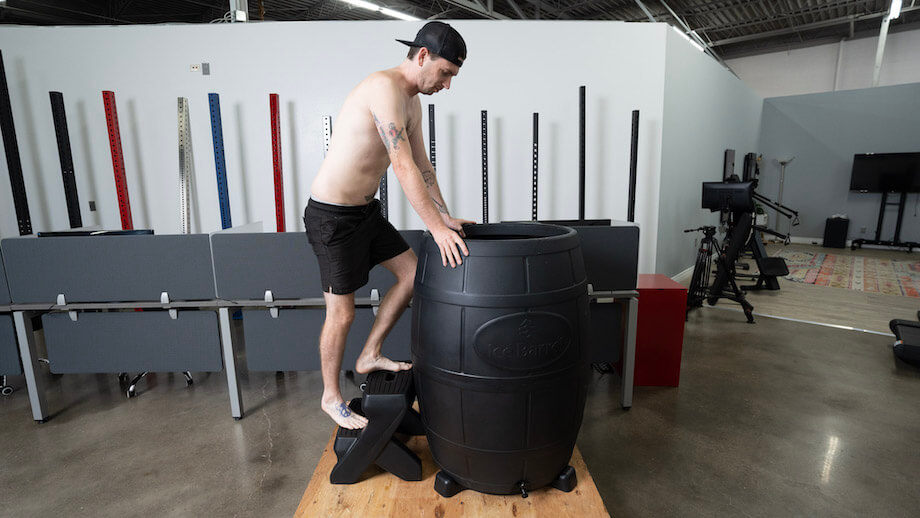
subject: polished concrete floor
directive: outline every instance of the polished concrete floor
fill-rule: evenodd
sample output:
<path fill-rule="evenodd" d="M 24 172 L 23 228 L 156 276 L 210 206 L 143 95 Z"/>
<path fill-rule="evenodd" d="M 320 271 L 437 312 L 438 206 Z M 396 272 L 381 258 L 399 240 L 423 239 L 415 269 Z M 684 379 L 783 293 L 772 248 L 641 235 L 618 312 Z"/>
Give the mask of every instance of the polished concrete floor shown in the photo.
<path fill-rule="evenodd" d="M 693 312 L 687 325 L 680 388 L 637 387 L 631 411 L 618 408 L 619 380 L 595 373 L 578 445 L 612 517 L 667 516 L 917 516 L 920 503 L 917 469 L 920 464 L 920 371 L 893 359 L 887 337 L 765 318 L 750 326 L 735 312 L 706 308 Z M 292 516 L 334 427 L 317 407 L 322 385 L 318 373 L 251 373 L 243 382 L 246 417 L 232 420 L 223 374 L 197 374 L 194 386 L 187 388 L 181 374 L 158 374 L 140 385 L 140 396 L 127 401 L 115 375 L 69 375 L 49 378 L 48 402 L 55 417 L 42 425 L 32 421 L 22 377 L 10 380 L 21 389 L 0 402 L 0 516 Z M 360 393 L 354 385 L 346 381 L 348 396 Z"/>

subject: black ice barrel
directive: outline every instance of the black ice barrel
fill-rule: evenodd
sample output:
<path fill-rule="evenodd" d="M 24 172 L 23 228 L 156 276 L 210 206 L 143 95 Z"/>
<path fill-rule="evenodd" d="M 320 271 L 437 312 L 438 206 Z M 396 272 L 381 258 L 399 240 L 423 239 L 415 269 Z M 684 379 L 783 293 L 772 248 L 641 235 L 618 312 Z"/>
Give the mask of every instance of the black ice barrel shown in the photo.
<path fill-rule="evenodd" d="M 432 455 L 443 471 L 435 487 L 444 495 L 444 473 L 461 487 L 492 494 L 511 494 L 558 483 L 557 477 L 566 472 L 583 416 L 590 367 L 588 352 L 588 302 L 586 276 L 578 235 L 569 227 L 531 223 L 467 225 L 465 241 L 471 253 L 458 268 L 444 267 L 438 247 L 430 234 L 426 233 L 420 251 L 413 302 L 412 353 L 417 394 Z"/>

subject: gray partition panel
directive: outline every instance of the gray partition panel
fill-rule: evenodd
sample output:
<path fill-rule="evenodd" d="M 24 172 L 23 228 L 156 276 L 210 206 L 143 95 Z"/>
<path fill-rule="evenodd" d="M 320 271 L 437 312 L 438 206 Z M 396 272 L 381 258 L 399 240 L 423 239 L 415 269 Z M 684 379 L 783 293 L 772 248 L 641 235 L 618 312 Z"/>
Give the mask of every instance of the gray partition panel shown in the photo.
<path fill-rule="evenodd" d="M 247 366 L 251 371 L 296 371 L 319 370 L 320 366 L 318 347 L 319 335 L 325 315 L 324 308 L 299 309 L 281 309 L 277 319 L 271 317 L 268 310 L 245 310 L 243 324 Z M 374 316 L 371 308 L 357 308 L 355 319 L 348 336 L 342 366 L 342 370 L 353 370 L 355 362 L 363 347 L 373 324 Z M 411 312 L 407 310 L 386 339 L 382 353 L 391 359 L 406 360 L 410 359 L 411 323 Z"/>
<path fill-rule="evenodd" d="M 0 375 L 21 375 L 22 373 L 12 315 L 8 313 L 0 313 Z"/>
<path fill-rule="evenodd" d="M 5 270 L 3 263 L 3 255 L 1 250 L 0 253 L 0 305 L 6 305 L 10 304 L 11 300 L 9 294 L 9 292 Z"/>
<path fill-rule="evenodd" d="M 588 282 L 598 291 L 633 290 L 637 287 L 639 240 L 639 227 L 632 224 L 627 223 L 614 226 L 573 226 L 578 231 L 581 242 Z"/>
<path fill-rule="evenodd" d="M 322 297 L 322 289 L 317 261 L 305 233 L 217 233 L 211 236 L 214 266 L 218 297 L 227 300 L 262 300 L 266 290 L 271 290 L 275 300 Z M 423 231 L 412 230 L 400 232 L 416 251 Z M 370 276 L 372 280 L 386 278 L 386 271 L 382 274 L 372 271 Z M 360 293 L 369 293 L 369 289 L 377 286 L 370 282 Z M 381 266 L 374 270 L 384 270 Z"/>
<path fill-rule="evenodd" d="M 89 236 L 81 237 L 26 237 L 3 239 L 2 244 L 11 297 L 14 303 L 55 303 L 58 294 L 63 293 L 68 303 L 87 302 L 159 301 L 161 292 L 167 292 L 172 301 L 215 299 L 215 294 L 208 236 L 201 234 L 184 235 Z"/>
<path fill-rule="evenodd" d="M 183 311 L 179 310 L 177 319 L 171 319 L 168 311 L 120 312 L 80 312 L 76 321 L 72 321 L 67 312 L 44 314 L 42 318 L 50 368 L 53 373 L 109 373 L 129 371 L 171 372 L 194 371 L 216 372 L 223 370 L 216 311 Z"/>
<path fill-rule="evenodd" d="M 213 265 L 218 297 L 227 300 L 262 300 L 266 290 L 271 290 L 275 299 L 290 299 L 322 297 L 318 265 L 305 233 L 286 232 L 282 233 L 216 233 L 211 236 L 213 256 Z"/>
<path fill-rule="evenodd" d="M 0 306 L 2 306 L 10 303 L 10 289 L 6 282 L 6 269 L 3 265 L 3 252 L 4 251 L 0 250 Z"/>
<path fill-rule="evenodd" d="M 616 302 L 610 303 L 590 303 L 590 322 L 589 326 L 590 352 L 591 363 L 612 363 L 620 361 L 626 322 L 623 322 L 624 310 L 623 306 L 626 302 Z"/>

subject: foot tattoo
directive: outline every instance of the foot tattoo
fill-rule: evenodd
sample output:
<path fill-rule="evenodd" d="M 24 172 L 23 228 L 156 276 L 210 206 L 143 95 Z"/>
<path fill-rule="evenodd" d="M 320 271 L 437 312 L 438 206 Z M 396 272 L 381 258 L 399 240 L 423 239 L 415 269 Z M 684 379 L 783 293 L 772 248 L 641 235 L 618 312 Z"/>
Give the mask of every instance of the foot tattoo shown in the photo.
<path fill-rule="evenodd" d="M 344 418 L 346 418 L 351 417 L 352 413 L 347 405 L 343 402 L 337 406 L 337 409 L 340 415 Z"/>

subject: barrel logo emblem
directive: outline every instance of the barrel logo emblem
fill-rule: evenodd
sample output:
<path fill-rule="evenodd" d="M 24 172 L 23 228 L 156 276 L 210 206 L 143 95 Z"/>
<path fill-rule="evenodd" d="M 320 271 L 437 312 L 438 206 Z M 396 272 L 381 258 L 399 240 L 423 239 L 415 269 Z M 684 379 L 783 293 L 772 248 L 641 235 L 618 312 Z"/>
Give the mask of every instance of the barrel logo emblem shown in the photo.
<path fill-rule="evenodd" d="M 487 363 L 500 368 L 518 370 L 531 370 L 547 366 L 564 356 L 571 343 L 572 330 L 569 322 L 557 314 L 545 312 L 528 312 L 501 316 L 483 324 L 477 331 L 474 338 L 474 348 L 478 356 Z"/>

